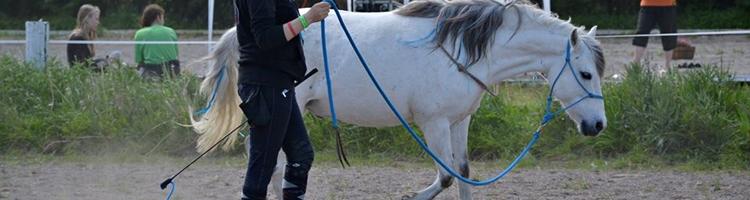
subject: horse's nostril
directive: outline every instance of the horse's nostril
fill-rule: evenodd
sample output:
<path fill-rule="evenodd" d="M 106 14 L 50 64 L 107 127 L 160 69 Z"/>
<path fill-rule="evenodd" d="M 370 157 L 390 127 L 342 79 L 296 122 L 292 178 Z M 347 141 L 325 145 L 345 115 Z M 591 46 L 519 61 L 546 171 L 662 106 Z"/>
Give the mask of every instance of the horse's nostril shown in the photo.
<path fill-rule="evenodd" d="M 596 130 L 598 131 L 602 131 L 604 127 L 603 128 L 603 123 L 600 121 L 598 121 L 595 125 Z"/>

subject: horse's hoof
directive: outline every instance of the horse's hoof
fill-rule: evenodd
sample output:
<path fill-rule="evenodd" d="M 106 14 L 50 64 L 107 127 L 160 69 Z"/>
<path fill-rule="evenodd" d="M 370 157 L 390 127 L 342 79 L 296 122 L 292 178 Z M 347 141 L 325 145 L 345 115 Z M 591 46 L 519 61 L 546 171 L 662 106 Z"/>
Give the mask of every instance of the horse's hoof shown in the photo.
<path fill-rule="evenodd" d="M 406 194 L 402 196 L 401 200 L 412 200 L 416 199 L 416 197 L 418 193 L 414 192 L 411 193 L 407 194 Z"/>

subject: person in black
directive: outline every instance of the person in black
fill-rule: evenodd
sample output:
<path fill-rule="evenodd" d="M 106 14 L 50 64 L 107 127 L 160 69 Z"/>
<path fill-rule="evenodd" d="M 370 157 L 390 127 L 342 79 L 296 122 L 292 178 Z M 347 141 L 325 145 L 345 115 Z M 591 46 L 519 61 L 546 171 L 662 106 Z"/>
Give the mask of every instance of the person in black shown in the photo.
<path fill-rule="evenodd" d="M 287 162 L 283 185 L 283 199 L 303 199 L 306 191 L 308 172 L 311 167 L 314 155 L 295 96 L 294 84 L 303 80 L 306 68 L 301 39 L 297 35 L 312 23 L 318 22 L 327 17 L 330 5 L 323 2 L 313 5 L 308 12 L 300 16 L 295 2 L 290 0 L 234 0 L 237 32 L 240 49 L 238 92 L 243 102 L 240 106 L 251 124 L 251 133 L 247 139 L 249 146 L 249 161 L 242 193 L 242 199 L 266 199 L 267 187 L 275 167 L 279 150 L 283 149 L 287 156 Z M 270 120 L 260 120 L 262 113 L 268 113 Z"/>
<path fill-rule="evenodd" d="M 677 12 L 677 0 L 641 0 L 641 7 L 639 13 L 636 34 L 649 34 L 657 25 L 661 34 L 677 33 L 677 21 L 678 17 Z M 665 62 L 664 69 L 659 70 L 659 73 L 664 73 L 667 69 L 671 68 L 671 62 L 673 58 L 673 49 L 675 49 L 677 45 L 677 36 L 662 36 L 661 40 L 664 52 L 664 56 Z M 640 63 L 646 49 L 648 43 L 649 37 L 635 37 L 632 42 L 635 48 L 633 63 Z"/>
<path fill-rule="evenodd" d="M 96 30 L 99 24 L 101 10 L 97 7 L 89 4 L 85 4 L 80 7 L 77 15 L 75 28 L 68 37 L 70 41 L 92 41 L 97 39 L 97 32 Z M 68 44 L 66 48 L 67 56 L 70 67 L 77 66 L 82 66 L 91 68 L 97 70 L 96 66 L 100 65 L 101 62 L 104 62 L 104 59 L 94 59 L 95 55 L 94 44 Z"/>

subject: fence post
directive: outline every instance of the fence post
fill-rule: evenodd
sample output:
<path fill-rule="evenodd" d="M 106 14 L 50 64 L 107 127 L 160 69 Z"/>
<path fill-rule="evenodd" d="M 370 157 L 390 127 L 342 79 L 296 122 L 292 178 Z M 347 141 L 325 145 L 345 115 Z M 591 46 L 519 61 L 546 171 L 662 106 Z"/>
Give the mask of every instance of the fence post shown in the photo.
<path fill-rule="evenodd" d="M 31 63 L 35 68 L 40 69 L 44 69 L 47 59 L 47 53 L 49 37 L 49 26 L 48 22 L 43 21 L 27 21 L 25 25 L 26 29 L 26 46 L 25 59 L 27 63 Z"/>
<path fill-rule="evenodd" d="M 214 15 L 214 6 L 215 4 L 214 0 L 209 0 L 208 17 L 208 40 L 209 42 L 207 46 L 208 48 L 208 53 L 210 53 L 211 52 L 213 48 L 212 47 L 213 29 Z"/>

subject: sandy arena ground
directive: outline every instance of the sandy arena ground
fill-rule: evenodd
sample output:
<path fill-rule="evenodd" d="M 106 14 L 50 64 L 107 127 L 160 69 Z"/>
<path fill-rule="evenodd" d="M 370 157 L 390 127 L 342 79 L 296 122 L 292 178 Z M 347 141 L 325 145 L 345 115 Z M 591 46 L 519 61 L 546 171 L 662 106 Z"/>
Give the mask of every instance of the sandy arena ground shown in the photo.
<path fill-rule="evenodd" d="M 473 191 L 474 199 L 738 199 L 750 199 L 750 174 L 745 171 L 691 172 L 672 170 L 653 170 L 537 169 L 527 168 L 514 171 L 502 181 L 488 186 L 476 187 Z M 96 200 L 101 199 L 164 199 L 167 192 L 159 189 L 158 184 L 188 162 L 184 160 L 147 162 L 52 161 L 29 164 L 22 162 L 4 163 L 0 160 L 0 199 L 21 199 L 25 200 L 58 199 Z M 307 199 L 399 199 L 430 184 L 434 177 L 434 168 L 431 164 L 396 161 L 378 166 L 355 165 L 344 170 L 333 162 L 318 164 L 311 170 Z M 236 157 L 235 160 L 214 162 L 203 160 L 176 179 L 177 187 L 175 199 L 239 199 L 245 168 L 241 163 L 242 157 Z M 475 178 L 493 176 L 498 166 L 474 162 L 472 171 Z M 455 183 L 452 187 L 440 194 L 436 199 L 458 199 L 458 190 Z"/>

